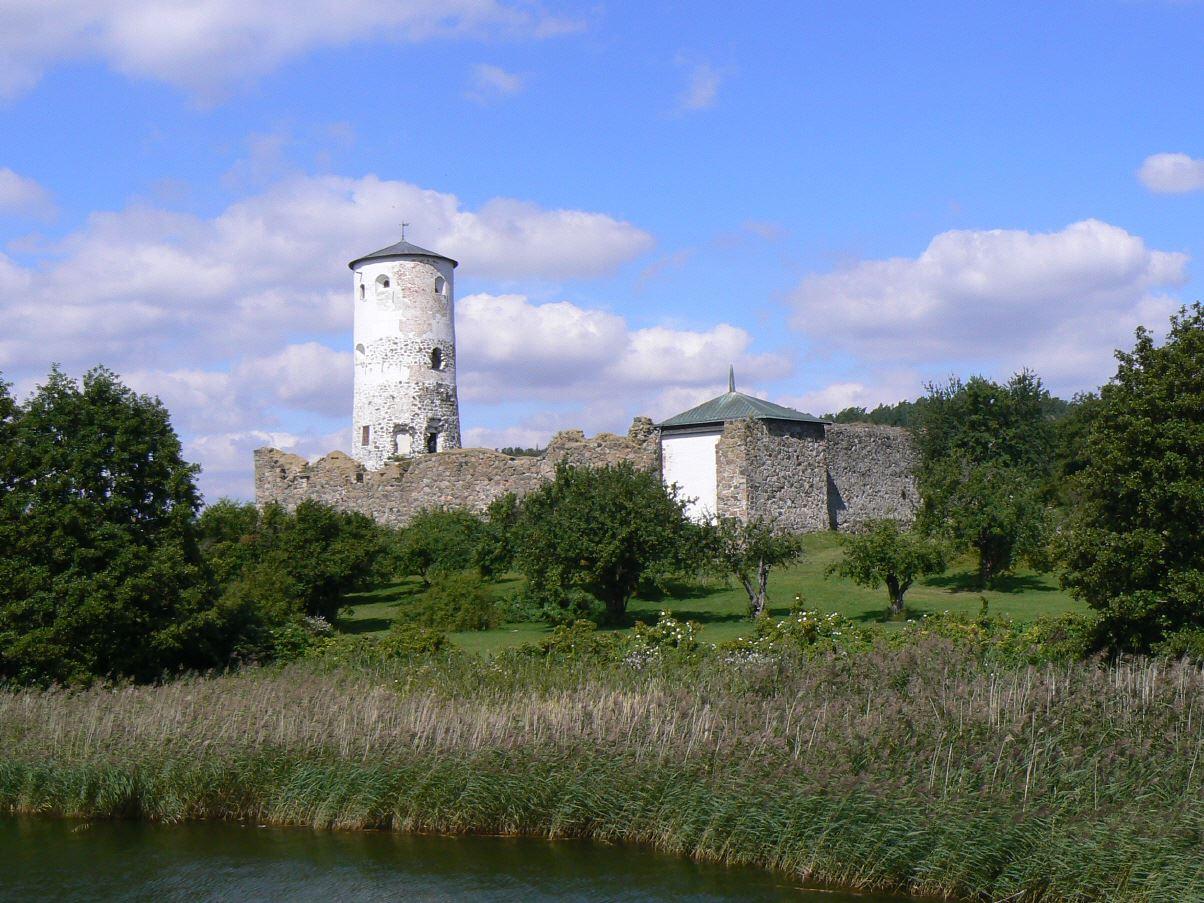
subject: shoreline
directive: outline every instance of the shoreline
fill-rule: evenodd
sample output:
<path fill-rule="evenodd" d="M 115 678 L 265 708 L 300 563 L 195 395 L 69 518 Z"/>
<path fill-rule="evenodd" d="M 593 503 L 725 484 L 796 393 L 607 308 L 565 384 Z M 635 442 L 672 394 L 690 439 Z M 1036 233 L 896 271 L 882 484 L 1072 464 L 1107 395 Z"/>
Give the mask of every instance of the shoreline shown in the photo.
<path fill-rule="evenodd" d="M 1204 895 L 1204 859 L 1198 829 L 1204 819 L 1192 755 L 1204 736 L 1194 712 L 1204 694 L 1201 669 L 1160 664 L 1002 669 L 945 645 L 819 659 L 789 668 L 718 668 L 715 661 L 664 663 L 644 673 L 594 663 L 514 662 L 512 669 L 461 659 L 401 663 L 379 671 L 301 665 L 148 687 L 0 693 L 0 736 L 9 752 L 0 766 L 0 809 L 14 814 L 143 818 L 152 821 L 232 820 L 309 828 L 579 839 L 631 845 L 702 861 L 765 868 L 795 880 L 834 888 L 950 898 L 1177 900 Z"/>

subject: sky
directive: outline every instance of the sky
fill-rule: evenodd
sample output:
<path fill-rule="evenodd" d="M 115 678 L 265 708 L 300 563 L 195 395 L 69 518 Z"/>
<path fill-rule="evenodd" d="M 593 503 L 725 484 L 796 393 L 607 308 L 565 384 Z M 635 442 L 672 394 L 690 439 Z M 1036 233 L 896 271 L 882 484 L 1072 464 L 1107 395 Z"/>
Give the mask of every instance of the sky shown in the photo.
<path fill-rule="evenodd" d="M 1027 366 L 1063 398 L 1105 383 L 1139 324 L 1160 334 L 1178 306 L 1204 297 L 1204 1 L 972 2 L 537 3 L 511 0 L 8 0 L 0 5 L 0 374 L 25 398 L 56 362 L 75 377 L 101 363 L 168 406 L 207 499 L 251 497 L 251 450 L 267 444 L 312 457 L 351 444 L 351 259 L 401 238 L 455 258 L 460 417 L 466 446 L 538 445 L 562 428 L 624 432 L 635 414 L 663 419 L 725 390 L 729 362 L 741 390 L 817 414 L 917 397 L 929 382 L 979 373 L 1000 380 Z"/>

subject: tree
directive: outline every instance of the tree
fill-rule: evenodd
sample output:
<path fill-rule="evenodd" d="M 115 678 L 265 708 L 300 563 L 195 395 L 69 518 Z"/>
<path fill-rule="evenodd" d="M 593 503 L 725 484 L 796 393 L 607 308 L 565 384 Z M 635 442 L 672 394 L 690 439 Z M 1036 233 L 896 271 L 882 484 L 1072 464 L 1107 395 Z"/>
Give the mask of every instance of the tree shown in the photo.
<path fill-rule="evenodd" d="M 645 574 L 675 570 L 688 559 L 697 530 L 685 517 L 683 502 L 664 486 L 658 474 L 635 470 L 629 463 L 598 468 L 575 467 L 562 462 L 557 465 L 554 478 L 523 499 L 513 535 L 517 566 L 528 578 L 529 593 L 548 610 L 565 618 L 581 614 L 615 623 L 624 620 L 628 601 Z"/>
<path fill-rule="evenodd" d="M 917 405 L 920 461 L 917 474 L 922 501 L 917 524 L 923 532 L 976 552 L 980 587 L 1012 568 L 1020 557 L 1037 567 L 1045 567 L 1050 518 L 1045 496 L 1053 470 L 1054 433 L 1050 397 L 1035 374 L 1023 370 L 1003 386 L 977 376 L 964 383 L 954 378 L 944 385 L 930 385 L 924 405 Z"/>
<path fill-rule="evenodd" d="M 340 511 L 311 500 L 304 501 L 291 513 L 277 505 L 268 505 L 261 511 L 249 504 L 222 501 L 206 509 L 200 519 L 200 535 L 206 561 L 230 597 L 256 607 L 258 619 L 272 624 L 305 615 L 320 616 L 333 623 L 347 593 L 368 586 L 388 576 L 390 532 L 362 514 Z"/>
<path fill-rule="evenodd" d="M 478 565 L 478 551 L 485 537 L 485 523 L 471 512 L 461 509 L 448 510 L 429 509 L 419 512 L 401 532 L 397 542 L 401 574 L 419 576 L 428 588 L 434 576 L 468 569 Z"/>
<path fill-rule="evenodd" d="M 917 577 L 941 572 L 945 566 L 944 554 L 940 546 L 919 534 L 901 529 L 899 524 L 892 520 L 875 520 L 866 524 L 862 531 L 840 536 L 844 556 L 828 568 L 828 573 L 846 577 L 858 584 L 872 589 L 884 584 L 888 590 L 890 615 L 900 618 L 905 612 L 905 594 Z"/>
<path fill-rule="evenodd" d="M 100 676 L 151 679 L 178 667 L 207 667 L 224 661 L 229 638 L 196 542 L 195 520 L 200 498 L 195 486 L 196 466 L 185 462 L 168 413 L 158 400 L 134 393 L 106 368 L 92 369 L 79 384 L 55 368 L 30 400 L 18 406 L 0 392 L 0 429 L 4 432 L 0 463 L 0 675 L 21 681 L 74 683 Z"/>
<path fill-rule="evenodd" d="M 714 532 L 712 541 L 713 561 L 723 573 L 735 575 L 747 593 L 750 618 L 758 618 L 766 612 L 768 579 L 771 569 L 791 564 L 801 559 L 803 554 L 801 538 L 794 534 L 775 532 L 770 524 L 758 521 L 743 522 L 735 518 L 722 518 L 713 527 Z"/>
<path fill-rule="evenodd" d="M 1171 318 L 1169 334 L 1160 347 L 1146 329 L 1138 327 L 1133 351 L 1117 351 L 1118 370 L 1101 390 L 1097 409 L 1090 423 L 1087 461 L 1074 480 L 1075 509 L 1063 552 L 1067 568 L 1062 581 L 1072 593 L 1103 613 L 1110 640 L 1117 649 L 1144 652 L 1166 634 L 1178 630 L 1204 627 L 1204 306 L 1197 302 Z"/>

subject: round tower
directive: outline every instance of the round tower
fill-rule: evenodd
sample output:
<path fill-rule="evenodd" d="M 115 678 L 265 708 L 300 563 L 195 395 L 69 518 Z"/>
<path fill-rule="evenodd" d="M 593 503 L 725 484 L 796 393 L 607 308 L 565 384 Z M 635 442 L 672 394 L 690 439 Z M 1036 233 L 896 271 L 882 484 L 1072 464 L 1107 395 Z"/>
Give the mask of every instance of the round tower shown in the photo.
<path fill-rule="evenodd" d="M 454 326 L 454 269 L 458 262 L 403 241 L 351 261 L 354 298 L 354 361 L 353 458 L 370 468 L 379 468 L 393 455 L 414 456 L 461 447 L 456 382 L 456 360 Z"/>

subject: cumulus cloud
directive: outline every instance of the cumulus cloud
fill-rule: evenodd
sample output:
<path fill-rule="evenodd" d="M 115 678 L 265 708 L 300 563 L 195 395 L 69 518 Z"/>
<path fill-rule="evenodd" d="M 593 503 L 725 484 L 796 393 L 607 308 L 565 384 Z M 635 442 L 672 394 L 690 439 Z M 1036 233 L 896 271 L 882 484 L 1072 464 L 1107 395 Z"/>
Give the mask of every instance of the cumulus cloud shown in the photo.
<path fill-rule="evenodd" d="M 1150 190 L 1157 193 L 1172 194 L 1204 190 L 1204 159 L 1193 158 L 1183 153 L 1158 153 L 1146 158 L 1138 173 L 1139 180 Z"/>
<path fill-rule="evenodd" d="M 1050 234 L 1016 230 L 952 231 L 937 235 L 919 257 L 863 261 L 829 273 L 807 276 L 792 294 L 793 327 L 865 359 L 899 365 L 941 366 L 941 362 L 985 361 L 1007 370 L 1031 365 L 1057 387 L 1081 388 L 1098 384 L 1110 374 L 1111 350 L 1129 341 L 1136 324 L 1163 321 L 1177 303 L 1161 291 L 1185 282 L 1187 255 L 1148 248 L 1140 237 L 1098 220 L 1085 220 Z"/>
<path fill-rule="evenodd" d="M 477 294 L 460 300 L 457 315 L 458 373 L 462 397 L 473 401 L 494 402 L 533 397 L 595 399 L 622 393 L 632 403 L 649 400 L 667 389 L 686 387 L 714 389 L 724 380 L 729 362 L 761 379 L 773 379 L 790 373 L 793 361 L 783 354 L 751 354 L 752 337 L 746 330 L 722 323 L 705 330 L 687 330 L 656 326 L 633 330 L 622 316 L 561 301 L 533 305 L 525 296 Z"/>
<path fill-rule="evenodd" d="M 496 0 L 348 0 L 333 4 L 325 0 L 189 0 L 71 0 L 65 3 L 48 3 L 43 0 L 8 0 L 0 6 L 0 95 L 13 95 L 32 86 L 46 69 L 62 61 L 97 58 L 129 76 L 162 80 L 207 98 L 263 74 L 312 49 L 368 41 L 411 43 L 438 39 L 485 38 L 540 38 L 580 29 L 579 21 L 544 13 L 534 4 Z"/>
<path fill-rule="evenodd" d="M 236 203 L 209 219 L 143 206 L 92 215 L 84 227 L 61 242 L 41 266 L 22 266 L 0 253 L 0 313 L 11 326 L 0 339 L 0 369 L 8 371 L 56 360 L 72 366 L 103 360 L 116 366 L 159 369 L 245 353 L 259 355 L 301 338 L 344 330 L 349 324 L 346 260 L 386 244 L 401 210 L 415 226 L 415 240 L 465 261 L 460 273 L 482 278 L 550 280 L 605 274 L 653 245 L 647 232 L 605 214 L 578 210 L 552 210 L 518 200 L 495 199 L 472 211 L 452 195 L 370 176 L 358 179 L 328 176 L 292 179 Z"/>
<path fill-rule="evenodd" d="M 510 72 L 498 66 L 490 64 L 477 64 L 471 71 L 466 97 L 479 103 L 485 104 L 518 94 L 524 88 L 524 78 L 519 74 Z"/>
<path fill-rule="evenodd" d="M 722 79 L 721 73 L 708 63 L 700 63 L 690 66 L 686 87 L 679 98 L 679 109 L 683 111 L 696 111 L 710 108 L 714 105 Z"/>
<path fill-rule="evenodd" d="M 36 181 L 22 176 L 8 168 L 0 167 L 0 215 L 26 215 L 41 219 L 47 219 L 54 215 L 55 207 L 51 194 Z"/>

